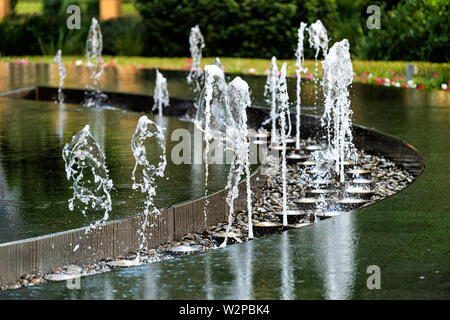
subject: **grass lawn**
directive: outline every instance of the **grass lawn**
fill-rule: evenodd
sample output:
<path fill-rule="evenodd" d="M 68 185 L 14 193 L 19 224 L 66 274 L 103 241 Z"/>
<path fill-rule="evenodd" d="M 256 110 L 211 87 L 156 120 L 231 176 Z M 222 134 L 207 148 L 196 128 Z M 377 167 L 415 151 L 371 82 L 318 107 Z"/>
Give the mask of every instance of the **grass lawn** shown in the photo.
<path fill-rule="evenodd" d="M 417 73 L 413 77 L 413 83 L 405 84 L 405 67 L 407 62 L 397 61 L 363 61 L 353 60 L 354 76 L 354 82 L 358 82 L 369 83 L 379 85 L 386 85 L 402 87 L 412 87 L 420 89 L 445 90 L 449 91 L 450 83 L 450 69 L 447 63 L 413 62 L 409 62 L 417 66 Z M 104 60 L 107 66 L 121 65 L 126 66 L 132 66 L 140 68 L 155 68 L 171 70 L 190 70 L 191 59 L 186 57 L 180 58 L 138 57 L 110 56 L 103 56 Z M 265 75 L 270 65 L 270 60 L 266 59 L 232 58 L 220 58 L 226 72 L 231 73 L 259 75 Z M 0 61 L 14 62 L 19 63 L 53 63 L 53 56 L 31 56 L 29 57 L 0 57 Z M 302 77 L 312 79 L 316 76 L 316 66 L 314 60 L 305 60 L 305 66 L 308 70 L 307 74 L 302 74 Z M 280 68 L 283 62 L 288 62 L 288 76 L 295 76 L 295 60 L 280 60 L 278 63 Z M 78 56 L 68 56 L 63 58 L 64 63 L 74 63 L 78 60 L 84 61 L 84 57 Z M 209 64 L 215 59 L 206 57 L 202 59 L 202 66 Z M 318 74 L 322 75 L 321 64 L 319 60 L 318 67 Z"/>

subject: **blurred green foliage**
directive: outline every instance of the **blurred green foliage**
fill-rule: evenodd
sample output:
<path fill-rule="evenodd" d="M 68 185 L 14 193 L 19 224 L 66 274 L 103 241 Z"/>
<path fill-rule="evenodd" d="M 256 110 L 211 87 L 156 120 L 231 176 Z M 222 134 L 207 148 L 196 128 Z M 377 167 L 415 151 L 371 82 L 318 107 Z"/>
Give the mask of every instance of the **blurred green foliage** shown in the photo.
<path fill-rule="evenodd" d="M 190 28 L 198 24 L 205 38 L 204 56 L 269 58 L 275 55 L 281 59 L 293 58 L 297 42 L 297 30 L 301 21 L 312 23 L 319 18 L 327 29 L 331 44 L 345 38 L 350 41 L 352 58 L 363 60 L 398 60 L 443 62 L 449 60 L 449 0 L 393 0 L 389 1 L 369 0 L 262 0 L 134 0 L 134 6 L 140 14 L 101 22 L 105 54 L 132 56 L 138 55 L 175 57 L 190 55 L 188 39 Z M 5 18 L 0 24 L 0 54 L 5 55 L 25 55 L 52 54 L 60 47 L 65 54 L 79 55 L 83 53 L 85 40 L 92 16 L 98 16 L 98 0 L 42 0 L 42 14 L 30 16 L 17 15 Z M 66 7 L 70 4 L 79 4 L 82 10 L 82 30 L 69 30 L 65 27 Z M 381 9 L 381 30 L 369 30 L 365 24 L 369 15 L 366 11 L 369 5 L 378 5 Z M 314 53 L 305 42 L 305 58 L 313 58 Z"/>
<path fill-rule="evenodd" d="M 356 40 L 354 53 L 359 59 L 378 60 L 413 60 L 443 62 L 448 61 L 450 52 L 449 41 L 450 2 L 447 0 L 407 0 L 401 1 L 393 8 L 389 8 L 385 2 L 381 4 L 383 13 L 381 20 L 381 30 L 369 30 L 363 27 L 363 35 Z"/>
<path fill-rule="evenodd" d="M 91 18 L 83 15 L 81 22 L 81 29 L 69 30 L 66 25 L 67 14 L 50 14 L 46 15 L 12 16 L 6 18 L 0 22 L 0 55 L 4 56 L 47 55 L 52 55 L 56 54 L 57 50 L 61 49 L 64 55 L 84 55 L 85 44 L 91 22 Z M 103 54 L 118 55 L 132 56 L 141 55 L 143 46 L 142 34 L 144 33 L 139 17 L 124 17 L 117 19 L 112 19 L 100 22 L 104 43 Z"/>
<path fill-rule="evenodd" d="M 266 0 L 228 0 L 216 1 L 200 0 L 196 1 L 182 0 L 136 0 L 136 7 L 141 14 L 146 31 L 144 40 L 144 54 L 150 56 L 185 56 L 189 51 L 188 39 L 190 28 L 198 24 L 205 38 L 206 46 L 204 50 L 204 56 L 256 57 L 269 58 L 274 55 L 280 58 L 290 58 L 294 53 L 298 28 L 301 20 L 311 23 L 318 19 L 322 20 L 325 26 L 330 25 L 337 17 L 337 5 L 335 0 L 284 0 L 280 1 Z"/>

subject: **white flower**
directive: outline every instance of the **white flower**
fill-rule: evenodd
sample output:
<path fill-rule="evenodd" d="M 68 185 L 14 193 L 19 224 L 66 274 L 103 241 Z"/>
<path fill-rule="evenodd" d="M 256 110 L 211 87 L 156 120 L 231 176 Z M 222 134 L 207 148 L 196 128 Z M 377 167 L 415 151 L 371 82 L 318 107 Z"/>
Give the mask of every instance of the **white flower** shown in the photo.
<path fill-rule="evenodd" d="M 446 83 L 442 83 L 441 85 L 441 89 L 443 90 L 447 90 L 448 87 Z"/>
<path fill-rule="evenodd" d="M 249 71 L 250 73 L 254 73 L 255 71 L 255 69 L 254 68 L 250 68 Z"/>
<path fill-rule="evenodd" d="M 83 64 L 83 60 L 76 60 L 75 63 L 76 66 L 81 66 Z"/>
<path fill-rule="evenodd" d="M 394 82 L 394 86 L 397 87 L 401 87 L 401 84 L 398 82 Z"/>
<path fill-rule="evenodd" d="M 413 80 L 409 80 L 408 79 L 407 84 L 409 87 L 413 87 L 414 86 L 415 88 L 414 81 Z"/>
<path fill-rule="evenodd" d="M 373 74 L 371 73 L 369 73 L 368 77 L 371 78 L 373 77 Z"/>
<path fill-rule="evenodd" d="M 385 78 L 384 81 L 384 85 L 386 86 L 390 86 L 390 82 L 389 78 Z"/>

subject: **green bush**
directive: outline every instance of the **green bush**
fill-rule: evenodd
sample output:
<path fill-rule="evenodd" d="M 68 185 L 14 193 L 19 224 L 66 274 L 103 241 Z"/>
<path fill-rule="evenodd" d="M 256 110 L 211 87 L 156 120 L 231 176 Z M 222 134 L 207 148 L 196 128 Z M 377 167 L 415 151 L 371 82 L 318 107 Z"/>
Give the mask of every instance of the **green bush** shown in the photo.
<path fill-rule="evenodd" d="M 369 30 L 363 27 L 364 33 L 361 37 L 357 39 L 355 49 L 356 56 L 360 59 L 377 60 L 399 60 L 445 62 L 449 60 L 450 47 L 448 38 L 450 17 L 449 12 L 449 4 L 448 0 L 404 0 L 399 2 L 397 6 L 390 8 L 382 3 L 381 30 Z"/>
<path fill-rule="evenodd" d="M 144 32 L 141 20 L 137 17 L 123 17 L 116 19 L 111 19 L 101 22 L 101 26 L 104 44 L 103 45 L 103 54 L 108 55 L 138 56 L 143 54 L 143 43 L 142 36 Z"/>
<path fill-rule="evenodd" d="M 311 23 L 320 19 L 327 29 L 331 44 L 344 38 L 349 40 L 353 58 L 364 60 L 416 60 L 440 62 L 449 60 L 449 4 L 448 0 L 280 0 L 223 0 L 219 1 L 203 0 L 134 0 L 135 5 L 141 16 L 129 16 L 100 22 L 104 41 L 104 54 L 132 56 L 140 55 L 173 57 L 190 55 L 188 39 L 190 28 L 198 24 L 205 38 L 204 56 L 269 58 L 274 55 L 281 59 L 292 59 L 297 42 L 297 30 L 301 21 Z M 5 55 L 23 55 L 54 54 L 59 47 L 64 54 L 83 55 L 87 33 L 92 16 L 98 16 L 98 0 L 43 0 L 43 16 L 10 16 L 0 22 L 0 54 Z M 82 9 L 82 30 L 68 30 L 65 25 L 67 17 L 65 10 L 70 3 L 80 5 Z M 381 30 L 369 30 L 366 25 L 367 17 L 366 8 L 373 4 L 381 6 Z M 314 52 L 310 49 L 305 40 L 305 58 L 314 58 Z"/>
<path fill-rule="evenodd" d="M 297 40 L 297 30 L 301 21 L 312 23 L 318 18 L 327 26 L 333 22 L 336 17 L 336 10 L 337 6 L 335 0 L 286 0 L 282 1 L 264 0 L 228 0 L 216 1 L 200 0 L 196 1 L 184 0 L 136 0 L 136 7 L 142 16 L 145 29 L 144 38 L 144 54 L 148 56 L 189 56 L 189 48 L 188 39 L 190 28 L 198 24 L 205 38 L 206 46 L 204 50 L 204 56 L 232 56 L 269 58 L 274 55 L 280 58 L 292 58 Z M 312 51 L 307 51 L 307 55 L 312 55 Z"/>
<path fill-rule="evenodd" d="M 15 16 L 8 17 L 0 22 L 0 54 L 4 56 L 9 55 L 13 56 L 20 55 L 52 55 L 56 54 L 57 50 L 61 49 L 64 55 L 84 55 L 85 45 L 88 32 L 91 23 L 91 19 L 85 16 L 81 20 L 81 30 L 71 30 L 67 29 L 66 24 L 67 14 L 55 14 L 53 15 L 41 15 L 25 16 L 21 17 Z M 117 55 L 134 56 L 142 54 L 143 44 L 141 36 L 143 33 L 142 25 L 138 17 L 125 17 L 100 22 L 104 42 L 103 47 L 103 53 L 106 55 Z"/>
<path fill-rule="evenodd" d="M 76 5 L 80 6 L 82 14 L 87 17 L 90 16 L 99 16 L 99 0 L 43 0 L 43 13 L 50 15 L 56 15 L 65 14 L 68 6 L 71 5 Z"/>

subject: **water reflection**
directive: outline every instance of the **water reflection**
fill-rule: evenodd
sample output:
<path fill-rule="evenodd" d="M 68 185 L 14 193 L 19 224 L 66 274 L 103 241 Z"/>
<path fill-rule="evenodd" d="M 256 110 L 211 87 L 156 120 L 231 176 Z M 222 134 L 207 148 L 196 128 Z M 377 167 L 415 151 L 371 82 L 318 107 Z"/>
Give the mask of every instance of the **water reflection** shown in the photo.
<path fill-rule="evenodd" d="M 281 254 L 280 264 L 282 284 L 281 293 L 281 299 L 286 300 L 291 300 L 296 298 L 293 296 L 294 282 L 293 273 L 294 267 L 292 264 L 290 242 L 288 233 L 284 232 L 281 236 L 281 248 L 280 246 Z"/>
<path fill-rule="evenodd" d="M 354 228 L 354 214 L 347 213 L 328 221 L 319 228 L 314 228 L 314 246 L 317 252 L 316 261 L 317 269 L 320 270 L 320 274 L 324 282 L 325 298 L 335 300 L 349 299 L 352 295 L 356 269 L 355 262 L 355 253 L 358 246 Z"/>
<path fill-rule="evenodd" d="M 65 109 L 65 105 L 62 103 L 59 104 L 58 113 L 58 120 L 57 131 L 56 133 L 59 139 L 59 144 L 61 147 L 64 143 L 64 130 L 66 118 Z"/>
<path fill-rule="evenodd" d="M 251 241 L 244 245 L 237 245 L 231 248 L 229 255 L 229 261 L 231 261 L 234 276 L 232 284 L 230 290 L 232 294 L 232 299 L 246 300 L 253 299 L 253 254 L 253 242 Z"/>
<path fill-rule="evenodd" d="M 72 195 L 65 175 L 64 164 L 61 154 L 63 145 L 70 141 L 71 137 L 88 123 L 91 127 L 93 135 L 105 152 L 107 164 L 116 189 L 112 195 L 114 205 L 110 220 L 138 214 L 141 207 L 141 197 L 132 192 L 131 185 L 131 174 L 134 164 L 134 160 L 130 145 L 132 135 L 139 117 L 139 113 L 103 108 L 89 108 L 67 104 L 61 105 L 51 102 L 8 99 L 0 99 L 0 162 L 2 174 L 1 183 L 5 185 L 0 191 L 5 197 L 0 198 L 0 206 L 5 208 L 0 214 L 0 243 L 80 227 L 90 222 L 81 215 L 68 210 L 67 201 Z M 154 202 L 160 208 L 184 201 L 197 198 L 204 195 L 203 164 L 193 167 L 187 164 L 178 165 L 169 160 L 165 176 L 157 181 L 159 191 Z M 166 127 L 167 147 L 169 156 L 175 143 L 170 140 L 171 131 L 182 129 L 192 132 L 194 125 L 174 118 L 160 117 L 156 121 Z M 212 165 L 211 174 L 213 178 L 209 186 L 211 193 L 225 187 L 228 171 L 225 165 Z M 14 201 L 11 191 L 16 196 Z"/>

